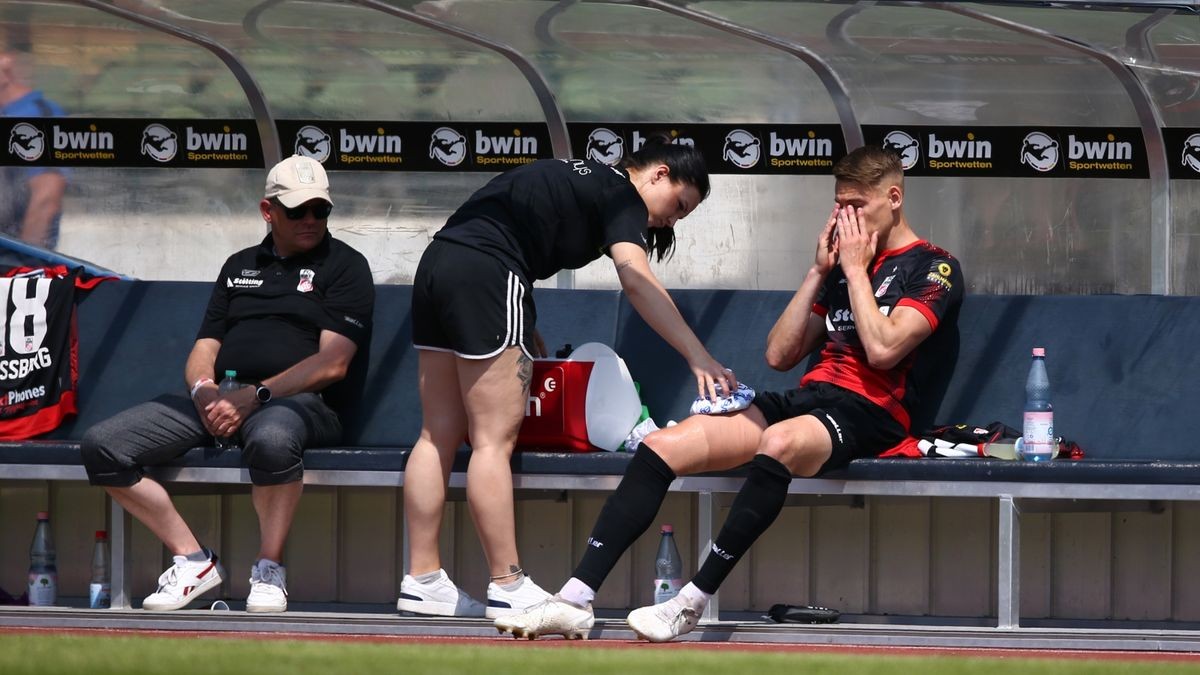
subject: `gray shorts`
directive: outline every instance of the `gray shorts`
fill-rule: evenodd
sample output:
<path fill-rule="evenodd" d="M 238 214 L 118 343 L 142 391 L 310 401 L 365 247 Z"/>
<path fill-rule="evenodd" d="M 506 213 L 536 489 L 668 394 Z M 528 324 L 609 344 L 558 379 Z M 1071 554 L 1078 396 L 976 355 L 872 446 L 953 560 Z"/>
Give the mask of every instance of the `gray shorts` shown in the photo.
<path fill-rule="evenodd" d="M 196 447 L 213 445 L 214 440 L 204 427 L 192 401 L 185 395 L 166 394 L 124 411 L 88 429 L 81 440 L 81 454 L 91 485 L 129 487 L 140 481 L 144 468 L 168 463 Z M 254 485 L 277 485 L 301 480 L 303 474 L 303 453 L 305 448 L 336 444 L 341 438 L 342 428 L 336 413 L 327 406 L 319 394 L 306 393 L 273 400 L 252 414 L 243 422 L 239 436 L 243 464 L 247 465 Z"/>

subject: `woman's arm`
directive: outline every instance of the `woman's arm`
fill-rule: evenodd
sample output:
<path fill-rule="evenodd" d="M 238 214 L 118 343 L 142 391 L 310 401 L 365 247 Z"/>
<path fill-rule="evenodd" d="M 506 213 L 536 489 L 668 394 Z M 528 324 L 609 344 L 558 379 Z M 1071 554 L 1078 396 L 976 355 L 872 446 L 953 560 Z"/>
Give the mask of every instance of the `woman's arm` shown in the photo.
<path fill-rule="evenodd" d="M 714 400 L 720 397 L 714 385 L 719 383 L 724 393 L 733 392 L 738 384 L 731 370 L 725 368 L 711 356 L 687 324 L 667 292 L 654 275 L 649 265 L 644 249 L 634 243 L 618 242 L 611 246 L 610 251 L 622 287 L 634 308 L 652 329 L 685 358 L 696 378 L 698 394 Z"/>

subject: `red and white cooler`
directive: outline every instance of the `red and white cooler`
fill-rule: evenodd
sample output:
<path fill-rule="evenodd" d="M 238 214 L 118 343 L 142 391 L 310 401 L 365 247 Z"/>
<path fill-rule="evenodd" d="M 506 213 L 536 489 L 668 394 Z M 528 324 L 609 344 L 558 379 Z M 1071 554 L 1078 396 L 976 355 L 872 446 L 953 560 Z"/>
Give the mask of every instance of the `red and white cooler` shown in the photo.
<path fill-rule="evenodd" d="M 566 359 L 535 359 L 523 425 L 518 433 L 517 450 L 535 450 L 563 449 L 576 452 L 621 450 L 624 441 L 641 416 L 641 403 L 638 393 L 624 361 L 609 346 L 594 342 L 581 345 Z"/>

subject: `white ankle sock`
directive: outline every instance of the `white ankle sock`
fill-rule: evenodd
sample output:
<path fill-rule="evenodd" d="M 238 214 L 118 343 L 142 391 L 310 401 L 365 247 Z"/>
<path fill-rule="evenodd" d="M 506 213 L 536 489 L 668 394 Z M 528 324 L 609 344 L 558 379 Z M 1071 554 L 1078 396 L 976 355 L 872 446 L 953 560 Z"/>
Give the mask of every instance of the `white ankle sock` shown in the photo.
<path fill-rule="evenodd" d="M 680 590 L 679 594 L 691 606 L 698 611 L 702 611 L 707 605 L 712 595 L 701 590 L 690 582 Z"/>
<path fill-rule="evenodd" d="M 578 579 L 572 576 L 563 586 L 558 595 L 564 599 L 581 607 L 586 607 L 591 604 L 597 592 Z"/>
<path fill-rule="evenodd" d="M 414 580 L 422 584 L 427 584 L 439 579 L 442 573 L 442 568 L 437 570 L 419 575 L 413 575 Z"/>

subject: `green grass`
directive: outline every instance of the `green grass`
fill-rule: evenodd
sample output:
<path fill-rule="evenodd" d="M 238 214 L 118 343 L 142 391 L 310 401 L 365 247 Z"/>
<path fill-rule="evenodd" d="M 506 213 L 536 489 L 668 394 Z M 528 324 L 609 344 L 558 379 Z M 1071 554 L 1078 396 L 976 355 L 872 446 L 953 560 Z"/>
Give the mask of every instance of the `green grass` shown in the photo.
<path fill-rule="evenodd" d="M 477 673 L 487 675 L 549 673 L 580 675 L 584 673 L 625 674 L 636 672 L 671 674 L 708 674 L 781 673 L 809 675 L 861 675 L 903 673 L 930 675 L 993 673 L 1073 675 L 1077 673 L 1135 674 L 1200 672 L 1200 664 L 1156 661 L 1144 662 L 1101 660 L 1004 658 L 944 656 L 871 656 L 714 650 L 682 645 L 666 650 L 630 644 L 628 648 L 599 648 L 577 643 L 550 648 L 531 643 L 465 644 L 414 644 L 279 640 L 271 639 L 176 638 L 90 635 L 86 636 L 0 633 L 0 673 L 7 675 L 167 673 L 174 675 L 204 674 L 305 675 L 388 673 Z"/>

